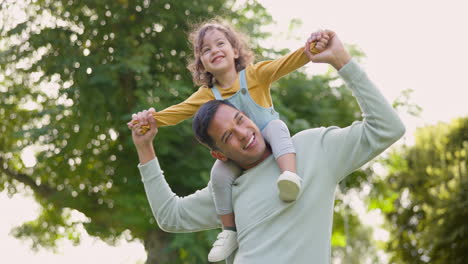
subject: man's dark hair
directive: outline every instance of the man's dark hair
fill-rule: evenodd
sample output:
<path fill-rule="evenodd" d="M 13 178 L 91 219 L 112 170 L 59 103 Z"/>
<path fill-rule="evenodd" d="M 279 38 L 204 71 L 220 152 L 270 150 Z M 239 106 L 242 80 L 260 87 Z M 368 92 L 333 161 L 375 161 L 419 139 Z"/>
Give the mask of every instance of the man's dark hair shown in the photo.
<path fill-rule="evenodd" d="M 214 141 L 208 134 L 208 128 L 210 124 L 220 105 L 227 105 L 235 109 L 238 109 L 234 105 L 229 102 L 225 100 L 212 100 L 204 104 L 203 104 L 195 114 L 192 125 L 192 128 L 198 141 L 206 146 L 212 150 L 217 150 L 217 146 L 216 146 Z"/>

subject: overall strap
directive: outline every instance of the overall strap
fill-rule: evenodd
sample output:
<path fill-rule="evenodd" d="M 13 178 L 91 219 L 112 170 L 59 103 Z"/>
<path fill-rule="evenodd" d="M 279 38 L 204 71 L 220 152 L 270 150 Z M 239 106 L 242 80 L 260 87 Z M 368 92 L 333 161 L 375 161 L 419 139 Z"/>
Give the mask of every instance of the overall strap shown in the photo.
<path fill-rule="evenodd" d="M 210 88 L 215 97 L 215 99 L 219 100 L 223 100 L 223 99 L 219 91 L 215 85 L 214 84 L 212 88 Z"/>
<path fill-rule="evenodd" d="M 247 92 L 248 94 L 248 90 L 247 83 L 245 73 L 245 69 L 244 69 L 239 72 L 240 88 L 240 90 L 244 96 Z M 215 97 L 215 99 L 219 100 L 223 100 L 223 98 L 217 87 L 214 84 L 212 88 L 210 88 Z"/>
<path fill-rule="evenodd" d="M 241 90 L 244 89 L 247 91 L 248 91 L 247 83 L 245 73 L 245 69 L 241 70 L 239 74 L 240 84 L 240 88 Z"/>

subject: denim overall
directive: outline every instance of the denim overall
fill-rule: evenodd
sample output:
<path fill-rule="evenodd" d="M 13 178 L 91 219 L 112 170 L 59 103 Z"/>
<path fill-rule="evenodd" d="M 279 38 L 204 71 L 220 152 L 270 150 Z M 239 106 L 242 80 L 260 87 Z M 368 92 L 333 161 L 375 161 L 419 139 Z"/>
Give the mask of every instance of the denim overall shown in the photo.
<path fill-rule="evenodd" d="M 239 72 L 240 88 L 236 93 L 227 99 L 223 99 L 219 91 L 215 85 L 211 89 L 214 95 L 217 100 L 225 100 L 229 102 L 235 106 L 239 110 L 243 112 L 259 127 L 260 131 L 263 130 L 270 121 L 274 120 L 279 119 L 279 114 L 275 111 L 273 106 L 266 108 L 259 105 L 252 99 L 248 90 L 247 83 L 245 76 L 245 69 Z"/>

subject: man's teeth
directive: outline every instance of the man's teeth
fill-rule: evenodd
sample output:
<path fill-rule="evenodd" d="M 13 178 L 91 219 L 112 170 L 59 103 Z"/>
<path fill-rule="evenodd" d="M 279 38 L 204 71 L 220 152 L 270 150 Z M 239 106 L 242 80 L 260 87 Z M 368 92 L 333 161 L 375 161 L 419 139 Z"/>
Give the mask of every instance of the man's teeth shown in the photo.
<path fill-rule="evenodd" d="M 250 146 L 254 139 L 255 138 L 253 134 L 252 136 L 247 144 L 244 149 L 248 148 Z"/>

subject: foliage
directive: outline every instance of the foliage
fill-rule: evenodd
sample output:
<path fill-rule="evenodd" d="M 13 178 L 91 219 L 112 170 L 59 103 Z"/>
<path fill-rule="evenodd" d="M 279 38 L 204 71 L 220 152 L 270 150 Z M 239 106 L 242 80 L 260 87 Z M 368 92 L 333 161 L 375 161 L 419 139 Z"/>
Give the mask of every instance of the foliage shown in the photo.
<path fill-rule="evenodd" d="M 468 245 L 468 189 L 467 165 L 468 139 L 468 118 L 454 119 L 450 124 L 442 123 L 418 129 L 414 146 L 405 146 L 400 152 L 393 153 L 388 160 L 389 176 L 376 184 L 374 195 L 380 203 L 376 203 L 387 216 L 391 238 L 388 244 L 388 249 L 392 254 L 392 262 L 399 263 L 465 263 L 468 256 L 466 252 Z"/>
<path fill-rule="evenodd" d="M 333 263 L 345 263 L 349 264 L 368 263 L 378 263 L 377 252 L 377 247 L 372 237 L 373 232 L 372 227 L 365 226 L 361 223 L 357 214 L 346 204 L 338 201 L 335 207 L 335 213 L 333 226 L 332 245 L 332 257 Z"/>
<path fill-rule="evenodd" d="M 127 229 L 131 231 L 131 239 L 150 241 L 149 236 L 164 236 L 153 231 L 155 223 L 136 169 L 137 159 L 126 124 L 132 112 L 152 106 L 160 109 L 180 101 L 194 91 L 190 75 L 186 69 L 186 58 L 191 53 L 186 36 L 190 24 L 218 15 L 232 21 L 237 27 L 248 30 L 253 40 L 267 35 L 259 30 L 259 25 L 268 24 L 271 19 L 257 2 L 247 2 L 241 5 L 221 0 L 163 2 L 143 0 L 139 1 L 80 1 L 66 0 L 58 1 L 40 0 L 25 2 L 22 10 L 27 18 L 17 24 L 7 23 L 17 3 L 6 1 L 1 3 L 2 17 L 0 69 L 1 79 L 0 117 L 6 121 L 1 126 L 0 157 L 1 161 L 0 188 L 14 195 L 20 186 L 28 186 L 44 210 L 37 220 L 25 223 L 13 232 L 18 237 L 33 237 L 33 247 L 54 247 L 58 238 L 67 236 L 77 223 L 64 222 L 65 212 L 71 208 L 84 213 L 89 220 L 83 223 L 89 234 L 113 244 Z M 167 177 L 175 192 L 183 196 L 205 186 L 213 159 L 193 138 L 189 121 L 176 127 L 162 129 L 156 142 L 158 153 L 168 175 L 181 175 L 182 177 Z M 21 158 L 22 151 L 27 147 L 36 147 L 36 165 L 27 168 Z M 191 247 L 206 249 L 212 243 L 207 241 Z M 246 12 L 250 10 L 255 15 L 246 19 Z M 146 248 L 150 254 L 156 250 Z"/>

